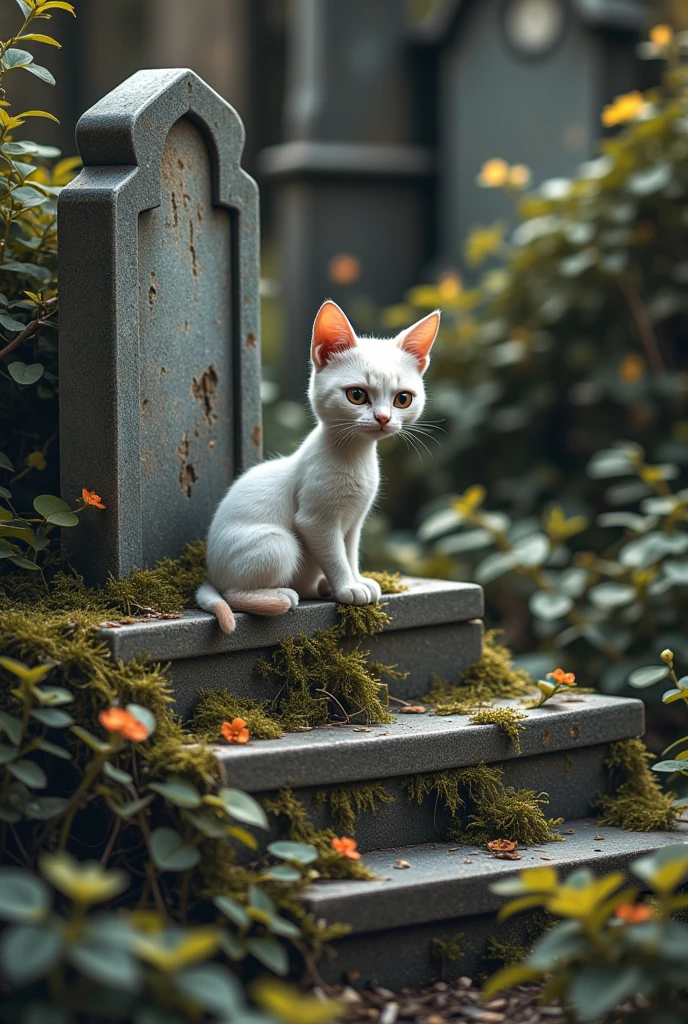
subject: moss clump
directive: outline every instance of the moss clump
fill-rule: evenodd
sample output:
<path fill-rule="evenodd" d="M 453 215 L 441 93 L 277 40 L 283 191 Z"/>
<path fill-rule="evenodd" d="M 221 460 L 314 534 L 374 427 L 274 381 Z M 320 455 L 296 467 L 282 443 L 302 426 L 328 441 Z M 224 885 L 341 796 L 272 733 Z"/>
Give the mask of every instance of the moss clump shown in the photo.
<path fill-rule="evenodd" d="M 489 631 L 484 638 L 482 658 L 466 668 L 454 685 L 435 677 L 430 691 L 424 699 L 435 706 L 436 714 L 469 714 L 485 703 L 501 699 L 520 698 L 531 695 L 534 689 L 534 682 L 525 670 L 514 668 L 510 651 L 495 641 L 496 631 Z"/>
<path fill-rule="evenodd" d="M 387 723 L 394 720 L 387 710 L 387 691 L 382 679 L 383 673 L 394 675 L 394 669 L 368 661 L 369 651 L 362 648 L 361 636 L 379 632 L 391 619 L 380 605 L 339 606 L 340 621 L 334 626 L 308 636 L 304 634 L 286 638 L 268 660 L 259 661 L 257 668 L 260 675 L 279 686 L 279 695 L 274 705 L 280 724 L 288 731 L 304 727 L 326 725 L 332 718 L 347 721 L 352 719 L 369 723 Z"/>
<path fill-rule="evenodd" d="M 658 777 L 648 766 L 653 757 L 639 737 L 612 743 L 606 765 L 610 769 L 613 788 L 612 795 L 601 794 L 594 806 L 600 810 L 598 825 L 619 827 L 627 831 L 638 831 L 642 832 L 670 830 L 674 828 L 678 811 L 673 805 L 676 795 L 662 790 Z"/>
<path fill-rule="evenodd" d="M 431 941 L 431 954 L 432 958 L 441 961 L 441 976 L 444 981 L 448 966 L 451 963 L 463 959 L 466 955 L 473 947 L 471 943 L 466 940 L 465 933 L 459 932 L 446 941 L 435 937 Z"/>
<path fill-rule="evenodd" d="M 527 717 L 524 713 L 519 711 L 512 707 L 498 706 L 480 709 L 469 718 L 470 724 L 492 724 L 497 726 L 505 732 L 511 741 L 517 753 L 521 753 L 520 732 L 524 727 L 520 724 L 523 719 Z"/>
<path fill-rule="evenodd" d="M 200 689 L 198 693 L 198 700 L 193 716 L 188 725 L 189 731 L 207 741 L 216 741 L 220 736 L 220 730 L 223 723 L 238 718 L 245 720 L 253 739 L 277 739 L 283 737 L 284 733 L 279 724 L 270 714 L 270 701 L 255 701 L 249 698 L 241 698 L 225 690 Z"/>
<path fill-rule="evenodd" d="M 344 786 L 338 786 L 319 791 L 316 795 L 315 800 L 316 806 L 326 805 L 337 829 L 342 833 L 352 838 L 355 834 L 355 826 L 356 818 L 362 813 L 366 811 L 373 813 L 383 804 L 393 802 L 394 798 L 381 783 L 363 783 Z"/>
<path fill-rule="evenodd" d="M 375 877 L 362 862 L 346 858 L 332 848 L 331 841 L 337 834 L 331 829 L 316 830 L 309 818 L 303 802 L 289 789 L 283 789 L 273 798 L 269 798 L 264 801 L 265 810 L 282 819 L 286 837 L 291 840 L 312 845 L 318 850 L 319 856 L 315 866 L 321 877 L 332 879 L 352 878 L 362 880 L 370 880 Z"/>
<path fill-rule="evenodd" d="M 408 591 L 409 587 L 402 579 L 398 572 L 392 573 L 385 571 L 364 571 L 363 576 L 374 579 L 380 586 L 383 594 L 395 594 Z"/>
<path fill-rule="evenodd" d="M 505 966 L 522 962 L 527 956 L 529 951 L 527 947 L 515 939 L 500 941 L 493 936 L 491 936 L 488 941 L 485 959 L 492 960 L 500 960 Z"/>
<path fill-rule="evenodd" d="M 437 800 L 442 800 L 453 819 L 447 838 L 463 843 L 486 843 L 497 838 L 504 838 L 528 845 L 560 841 L 562 837 L 552 830 L 564 819 L 546 819 L 541 807 L 548 802 L 548 795 L 525 789 L 518 790 L 503 784 L 504 770 L 496 765 L 479 765 L 408 777 L 401 781 L 411 798 L 420 803 L 428 796 L 434 795 Z"/>
<path fill-rule="evenodd" d="M 185 607 L 194 606 L 194 592 L 206 577 L 205 557 L 205 542 L 198 541 L 187 545 L 182 555 L 176 559 L 165 558 L 153 568 L 137 571 L 120 580 L 110 577 L 105 587 L 106 596 L 128 616 L 139 612 L 180 613 Z"/>

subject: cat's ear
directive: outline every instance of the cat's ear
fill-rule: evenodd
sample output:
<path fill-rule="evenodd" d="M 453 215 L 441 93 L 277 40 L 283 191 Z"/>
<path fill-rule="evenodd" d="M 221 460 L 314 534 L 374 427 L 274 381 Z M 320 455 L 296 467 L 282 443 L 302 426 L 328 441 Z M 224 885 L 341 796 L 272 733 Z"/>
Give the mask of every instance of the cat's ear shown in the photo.
<path fill-rule="evenodd" d="M 313 328 L 311 352 L 311 357 L 316 370 L 320 370 L 334 354 L 356 346 L 356 338 L 355 333 L 346 316 L 337 304 L 331 300 L 327 300 L 323 304 L 317 314 Z"/>
<path fill-rule="evenodd" d="M 397 341 L 398 347 L 412 355 L 416 360 L 421 374 L 426 370 L 429 363 L 429 353 L 437 335 L 440 323 L 440 311 L 436 310 L 419 321 L 401 333 Z"/>

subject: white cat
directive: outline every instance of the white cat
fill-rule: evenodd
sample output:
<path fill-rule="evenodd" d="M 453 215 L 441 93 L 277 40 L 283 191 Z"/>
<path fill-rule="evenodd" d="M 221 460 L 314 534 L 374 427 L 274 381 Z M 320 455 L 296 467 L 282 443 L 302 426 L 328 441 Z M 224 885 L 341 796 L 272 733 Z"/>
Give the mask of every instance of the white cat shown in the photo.
<path fill-rule="evenodd" d="M 263 615 L 280 615 L 296 607 L 300 598 L 331 597 L 339 603 L 362 605 L 380 600 L 379 583 L 359 573 L 359 542 L 362 525 L 380 486 L 376 442 L 398 433 L 418 419 L 425 404 L 423 378 L 441 318 L 437 310 L 392 339 L 358 338 L 344 313 L 333 301 L 326 301 L 318 312 L 313 329 L 311 353 L 312 365 L 309 400 L 319 423 L 292 455 L 263 462 L 249 470 L 234 482 L 220 504 L 210 526 L 207 545 L 208 578 L 196 592 L 198 606 L 215 614 L 224 633 L 236 628 L 232 609 Z"/>

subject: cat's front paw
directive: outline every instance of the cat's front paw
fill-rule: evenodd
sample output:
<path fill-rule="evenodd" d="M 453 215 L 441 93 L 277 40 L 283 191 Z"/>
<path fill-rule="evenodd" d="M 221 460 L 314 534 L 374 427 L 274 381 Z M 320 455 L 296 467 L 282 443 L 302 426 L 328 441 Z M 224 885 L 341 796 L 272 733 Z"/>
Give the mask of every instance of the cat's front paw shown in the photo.
<path fill-rule="evenodd" d="M 380 601 L 382 594 L 380 584 L 375 580 L 365 576 L 361 576 L 358 581 L 369 589 L 372 595 L 372 601 L 376 603 Z"/>
<path fill-rule="evenodd" d="M 337 603 L 346 604 L 361 605 L 375 603 L 376 599 L 373 594 L 372 589 L 369 585 L 369 581 L 363 582 L 353 582 L 347 586 L 337 590 L 332 594 L 333 598 Z"/>

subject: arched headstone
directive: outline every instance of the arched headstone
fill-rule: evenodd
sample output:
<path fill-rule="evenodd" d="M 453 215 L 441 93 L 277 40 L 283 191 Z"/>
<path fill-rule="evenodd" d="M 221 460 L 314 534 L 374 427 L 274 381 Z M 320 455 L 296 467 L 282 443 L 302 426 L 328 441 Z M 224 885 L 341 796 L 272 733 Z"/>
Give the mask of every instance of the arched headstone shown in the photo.
<path fill-rule="evenodd" d="M 102 496 L 106 511 L 86 515 L 77 529 L 62 531 L 70 562 L 92 583 L 148 565 L 165 556 L 177 556 L 187 542 L 203 535 L 216 505 L 234 476 L 261 458 L 258 189 L 239 164 L 244 142 L 243 124 L 234 109 L 191 71 L 174 69 L 139 71 L 95 105 L 78 121 L 77 142 L 85 169 L 62 193 L 59 201 L 60 363 L 60 436 L 63 497 L 70 502 L 86 487 Z"/>

